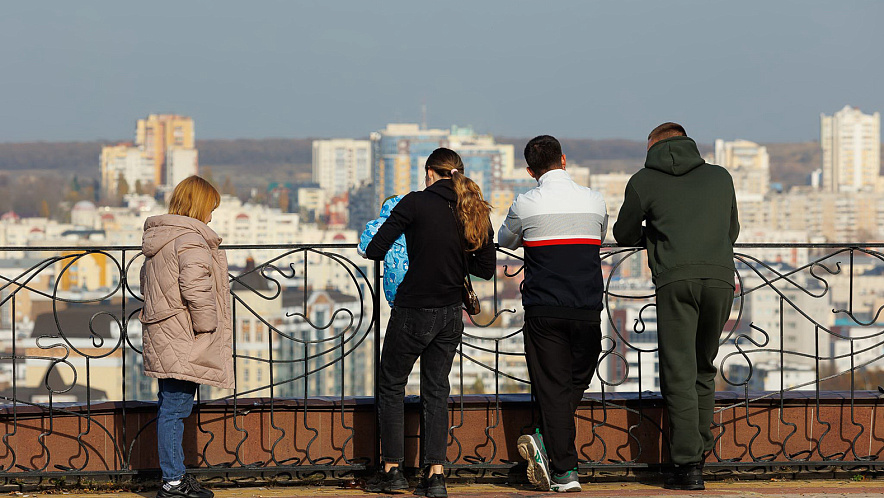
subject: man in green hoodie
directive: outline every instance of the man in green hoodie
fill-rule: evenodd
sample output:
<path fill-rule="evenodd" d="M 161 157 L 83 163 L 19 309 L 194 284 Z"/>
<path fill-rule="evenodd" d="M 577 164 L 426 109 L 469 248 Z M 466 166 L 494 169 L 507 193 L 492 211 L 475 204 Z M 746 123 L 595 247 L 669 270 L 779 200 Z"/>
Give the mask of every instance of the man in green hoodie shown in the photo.
<path fill-rule="evenodd" d="M 702 474 L 704 454 L 712 449 L 714 440 L 711 428 L 714 406 L 716 369 L 713 363 L 718 350 L 720 337 L 732 307 L 735 286 L 733 246 L 740 231 L 733 182 L 729 173 L 722 167 L 705 163 L 694 141 L 687 137 L 683 127 L 671 122 L 660 125 L 649 134 L 646 166 L 629 180 L 613 234 L 619 245 L 645 247 L 656 290 L 659 355 L 661 390 L 668 409 L 670 425 L 670 455 L 676 469 L 664 483 L 668 489 L 704 490 Z"/>

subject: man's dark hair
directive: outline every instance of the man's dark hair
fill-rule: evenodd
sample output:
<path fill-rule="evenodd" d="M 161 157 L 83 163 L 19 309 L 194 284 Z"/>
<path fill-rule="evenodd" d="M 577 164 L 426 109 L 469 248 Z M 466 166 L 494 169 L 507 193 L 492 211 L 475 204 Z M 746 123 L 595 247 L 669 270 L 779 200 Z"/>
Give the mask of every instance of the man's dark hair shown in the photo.
<path fill-rule="evenodd" d="M 687 136 L 685 129 L 679 124 L 672 122 L 667 122 L 658 126 L 651 131 L 648 137 L 649 140 L 654 142 L 665 139 L 678 136 Z"/>
<path fill-rule="evenodd" d="M 527 143 L 524 150 L 524 156 L 529 167 L 537 178 L 552 169 L 560 168 L 562 153 L 562 149 L 558 140 L 551 136 L 547 135 L 542 135 L 534 138 Z"/>

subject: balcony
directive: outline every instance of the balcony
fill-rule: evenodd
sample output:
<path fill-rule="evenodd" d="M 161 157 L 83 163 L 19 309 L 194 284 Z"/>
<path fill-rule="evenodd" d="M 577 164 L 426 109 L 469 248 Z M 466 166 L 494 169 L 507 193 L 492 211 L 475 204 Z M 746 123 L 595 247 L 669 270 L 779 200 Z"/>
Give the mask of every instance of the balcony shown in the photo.
<path fill-rule="evenodd" d="M 297 482 L 320 478 L 349 478 L 378 462 L 377 422 L 374 402 L 376 361 L 390 308 L 379 290 L 381 266 L 358 257 L 352 244 L 229 246 L 235 331 L 234 347 L 237 387 L 232 391 L 203 387 L 185 430 L 186 464 L 208 479 L 261 478 Z M 878 247 L 843 245 L 763 244 L 738 246 L 738 284 L 733 313 L 722 336 L 715 421 L 716 445 L 706 467 L 710 476 L 830 475 L 881 471 L 884 451 L 884 419 L 878 411 L 884 380 L 884 332 L 879 324 L 884 302 L 884 261 Z M 123 479 L 156 476 L 155 381 L 141 374 L 138 272 L 144 259 L 137 247 L 70 247 L 0 248 L 0 424 L 0 477 L 9 482 L 70 477 Z M 599 369 L 578 411 L 578 445 L 581 473 L 596 478 L 629 478 L 656 470 L 668 457 L 668 431 L 656 371 L 656 328 L 653 293 L 642 250 L 607 246 L 604 250 L 606 301 L 603 348 Z M 484 312 L 473 319 L 465 315 L 466 331 L 451 374 L 450 472 L 456 476 L 495 480 L 519 470 L 515 439 L 536 422 L 522 350 L 519 284 L 522 274 L 520 253 L 500 249 L 498 270 L 493 280 L 477 284 Z M 419 425 L 417 397 L 409 396 L 406 407 L 407 465 L 416 466 Z M 409 387 L 416 390 L 418 366 Z"/>

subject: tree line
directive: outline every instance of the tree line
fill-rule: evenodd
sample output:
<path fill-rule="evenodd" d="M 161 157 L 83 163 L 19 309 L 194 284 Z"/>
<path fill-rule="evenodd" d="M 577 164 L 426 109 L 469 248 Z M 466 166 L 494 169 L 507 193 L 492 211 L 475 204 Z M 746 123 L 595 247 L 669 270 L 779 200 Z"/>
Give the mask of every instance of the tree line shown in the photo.
<path fill-rule="evenodd" d="M 282 168 L 292 168 L 306 174 L 312 161 L 312 138 L 272 138 L 268 139 L 197 140 L 200 164 L 221 170 L 246 168 L 250 176 L 271 174 Z M 113 142 L 95 141 L 91 142 L 56 142 L 0 143 L 0 171 L 46 170 L 60 172 L 69 179 L 76 175 L 82 179 L 99 177 L 98 157 L 102 146 Z M 562 144 L 571 164 L 587 164 L 596 174 L 620 171 L 631 173 L 643 165 L 646 146 L 645 142 L 617 139 L 596 140 L 590 139 L 562 139 Z M 781 183 L 786 187 L 805 184 L 808 175 L 820 166 L 820 151 L 818 142 L 767 144 L 771 166 L 771 181 Z M 518 167 L 522 165 L 521 152 L 528 138 L 498 138 L 499 142 L 513 144 L 516 150 L 515 158 Z M 699 144 L 703 155 L 711 155 L 712 147 L 708 144 Z"/>

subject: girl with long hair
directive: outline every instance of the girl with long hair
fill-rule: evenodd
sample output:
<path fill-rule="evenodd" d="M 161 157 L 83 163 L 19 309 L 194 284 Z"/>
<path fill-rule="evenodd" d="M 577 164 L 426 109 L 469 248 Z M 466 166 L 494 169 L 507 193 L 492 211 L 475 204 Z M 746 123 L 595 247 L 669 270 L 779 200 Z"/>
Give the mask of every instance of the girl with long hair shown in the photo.
<path fill-rule="evenodd" d="M 227 260 L 224 251 L 219 249 L 221 238 L 207 225 L 220 202 L 220 195 L 210 183 L 197 176 L 190 176 L 175 187 L 169 203 L 169 214 L 149 217 L 145 222 L 142 248 L 145 258 L 141 273 L 141 289 L 145 302 L 140 316 L 143 327 L 143 361 L 145 374 L 158 379 L 157 437 L 159 460 L 163 482 L 156 497 L 212 498 L 213 493 L 203 488 L 192 475 L 186 474 L 182 444 L 184 420 L 191 414 L 197 385 L 205 384 L 228 389 L 234 387 L 232 355 L 232 324 Z"/>
<path fill-rule="evenodd" d="M 425 167 L 427 189 L 408 194 L 397 204 L 366 249 L 366 258 L 381 261 L 400 234 L 405 234 L 409 267 L 398 289 L 387 328 L 380 363 L 378 406 L 383 467 L 366 486 L 366 491 L 387 493 L 409 487 L 400 467 L 404 459 L 404 394 L 408 377 L 416 361 L 420 358 L 422 420 L 421 449 L 421 464 L 428 467 L 415 493 L 430 497 L 447 496 L 443 470 L 447 452 L 448 420 L 449 372 L 463 332 L 462 299 L 466 272 L 488 280 L 494 275 L 496 256 L 490 219 L 491 206 L 484 199 L 478 185 L 464 175 L 464 165 L 458 153 L 446 148 L 438 148 L 428 157 Z"/>

